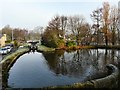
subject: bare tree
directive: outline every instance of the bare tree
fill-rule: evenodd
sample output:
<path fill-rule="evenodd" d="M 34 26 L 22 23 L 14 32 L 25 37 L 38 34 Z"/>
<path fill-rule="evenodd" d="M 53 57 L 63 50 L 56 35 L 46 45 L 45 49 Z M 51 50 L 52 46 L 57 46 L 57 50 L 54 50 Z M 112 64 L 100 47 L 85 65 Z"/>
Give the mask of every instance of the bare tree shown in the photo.
<path fill-rule="evenodd" d="M 57 15 L 56 16 L 52 18 L 50 22 L 48 23 L 48 27 L 49 29 L 53 29 L 57 30 L 60 29 L 60 17 L 61 16 Z"/>
<path fill-rule="evenodd" d="M 99 9 L 94 10 L 91 15 L 91 17 L 94 23 L 92 27 L 93 28 L 95 29 L 94 34 L 96 33 L 97 35 L 97 45 L 99 43 L 100 29 L 99 30 L 100 26 L 100 25 L 102 21 L 102 8 L 97 8 Z"/>
<path fill-rule="evenodd" d="M 110 6 L 108 2 L 104 2 L 103 5 L 103 11 L 102 9 L 103 13 L 103 25 L 104 29 L 103 27 L 104 31 L 105 39 L 106 47 L 108 44 L 108 31 L 109 31 L 108 27 L 110 22 L 109 19 L 109 14 Z"/>
<path fill-rule="evenodd" d="M 56 16 L 52 18 L 50 22 L 48 23 L 47 30 L 56 30 L 54 31 L 58 33 L 57 34 L 58 38 L 59 36 L 63 36 L 64 34 L 64 33 L 63 29 L 65 29 L 63 24 L 64 24 L 63 18 L 62 18 L 58 15 L 56 15 Z"/>
<path fill-rule="evenodd" d="M 48 24 L 48 25 L 45 30 L 44 34 L 42 36 L 42 43 L 44 43 L 46 45 L 53 47 L 64 47 L 64 41 L 65 31 L 67 20 L 66 22 L 67 18 L 68 17 L 62 16 L 57 16 L 59 15 L 56 16 L 52 19 L 51 20 Z"/>
<path fill-rule="evenodd" d="M 2 30 L 2 34 L 6 34 L 7 36 L 7 40 L 13 41 L 12 40 L 12 31 L 13 29 L 9 26 L 11 25 L 7 25 L 3 28 L 2 28 L 1 32 Z"/>
<path fill-rule="evenodd" d="M 91 35 L 90 28 L 91 26 L 87 23 L 86 23 L 82 25 L 80 32 L 80 41 L 81 39 L 80 43 L 83 45 L 84 44 L 85 45 L 89 45 L 91 42 Z"/>
<path fill-rule="evenodd" d="M 41 40 L 41 37 L 44 31 L 43 32 L 43 27 L 39 26 L 38 26 L 34 28 L 34 38 L 37 40 Z"/>
<path fill-rule="evenodd" d="M 112 32 L 112 45 L 115 45 L 117 37 L 117 33 L 116 35 L 117 31 L 117 27 L 118 19 L 118 10 L 116 6 L 114 6 L 111 8 L 110 17 L 110 21 L 111 19 L 110 24 L 110 28 Z"/>
<path fill-rule="evenodd" d="M 120 44 L 120 0 L 118 3 L 118 21 L 117 25 L 118 35 L 118 44 Z"/>
<path fill-rule="evenodd" d="M 38 26 L 34 28 L 34 30 L 39 32 L 41 35 L 44 31 L 42 30 L 44 30 L 42 26 Z"/>
<path fill-rule="evenodd" d="M 76 15 L 74 16 L 70 16 L 68 20 L 68 26 L 69 30 L 73 33 L 74 36 L 75 34 L 76 40 L 77 45 L 80 45 L 80 32 L 82 27 L 85 22 L 85 18 L 82 16 Z"/>
<path fill-rule="evenodd" d="M 61 16 L 60 19 L 60 27 L 63 33 L 62 37 L 65 39 L 65 35 L 67 24 L 67 17 L 65 16 Z"/>

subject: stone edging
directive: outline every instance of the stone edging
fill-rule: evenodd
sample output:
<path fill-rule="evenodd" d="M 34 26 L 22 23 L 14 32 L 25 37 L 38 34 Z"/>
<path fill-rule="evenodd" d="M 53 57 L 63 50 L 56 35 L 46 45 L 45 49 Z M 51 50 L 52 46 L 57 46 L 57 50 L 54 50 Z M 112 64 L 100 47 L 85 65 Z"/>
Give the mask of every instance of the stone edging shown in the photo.
<path fill-rule="evenodd" d="M 112 64 L 110 64 L 105 67 L 109 68 L 107 69 L 112 71 L 112 73 L 111 74 L 103 78 L 98 79 L 94 80 L 91 80 L 91 81 L 94 85 L 95 88 L 110 88 L 108 87 L 113 88 L 117 88 L 116 85 L 118 85 L 118 79 L 119 71 L 117 67 Z"/>
<path fill-rule="evenodd" d="M 29 50 L 28 48 L 23 48 L 25 49 L 18 50 L 15 52 L 10 55 L 12 56 L 8 56 L 1 61 L 0 64 L 2 64 L 2 89 L 5 90 L 5 87 L 7 87 L 7 82 L 6 84 L 8 76 L 8 72 L 11 66 L 16 62 L 17 58 L 19 58 L 21 55 L 26 53 L 30 51 Z"/>
<path fill-rule="evenodd" d="M 107 70 L 113 72 L 109 75 L 103 78 L 92 80 L 88 81 L 84 83 L 76 83 L 71 85 L 59 86 L 46 87 L 45 89 L 58 88 L 118 88 L 116 86 L 118 83 L 118 79 L 119 71 L 117 67 L 112 64 L 108 64 L 110 65 L 105 66 L 109 69 Z M 17 58 L 24 53 L 28 52 L 30 50 L 23 50 L 23 52 L 20 52 L 19 55 L 17 55 L 15 56 L 13 61 L 11 62 L 13 63 L 16 58 Z M 11 66 L 8 65 L 7 69 Z M 10 60 L 5 60 L 8 61 Z M 9 64 L 7 63 L 5 63 L 7 64 Z M 10 64 L 11 64 L 10 62 L 9 65 Z"/>
<path fill-rule="evenodd" d="M 119 71 L 117 67 L 112 64 L 108 64 L 110 65 L 105 66 L 109 69 L 107 70 L 113 72 L 109 75 L 103 78 L 92 80 L 88 81 L 84 83 L 76 83 L 71 85 L 59 86 L 47 87 L 47 89 L 52 88 L 117 88 L 118 86 L 117 87 L 118 83 L 118 79 Z"/>

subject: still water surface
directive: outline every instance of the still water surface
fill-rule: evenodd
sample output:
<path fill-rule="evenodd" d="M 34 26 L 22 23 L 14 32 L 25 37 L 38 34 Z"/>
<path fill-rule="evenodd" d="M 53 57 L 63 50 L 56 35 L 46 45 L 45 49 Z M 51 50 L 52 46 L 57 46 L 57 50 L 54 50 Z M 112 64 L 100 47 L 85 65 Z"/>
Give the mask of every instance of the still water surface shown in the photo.
<path fill-rule="evenodd" d="M 69 85 L 78 82 L 85 82 L 85 81 L 93 79 L 102 77 L 107 75 L 107 70 L 105 67 L 106 65 L 110 63 L 116 64 L 119 62 L 117 61 L 120 56 L 120 55 L 119 51 L 113 50 L 106 50 L 102 49 L 96 50 L 92 49 L 85 50 L 85 49 L 83 50 L 74 51 L 70 52 L 62 51 L 63 50 L 52 52 L 40 53 L 36 52 L 32 52 L 25 54 L 18 58 L 18 59 L 9 71 L 8 84 L 9 87 L 16 88 L 39 88 L 51 86 L 62 85 Z"/>

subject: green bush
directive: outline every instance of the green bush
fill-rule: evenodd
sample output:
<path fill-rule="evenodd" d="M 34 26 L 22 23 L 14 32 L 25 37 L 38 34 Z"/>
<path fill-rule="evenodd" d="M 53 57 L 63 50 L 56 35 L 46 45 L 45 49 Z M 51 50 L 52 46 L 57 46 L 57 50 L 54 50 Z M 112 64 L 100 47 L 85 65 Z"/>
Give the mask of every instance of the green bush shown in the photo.
<path fill-rule="evenodd" d="M 45 46 L 54 48 L 63 47 L 65 45 L 64 40 L 65 39 L 60 38 L 59 35 L 58 31 L 57 31 L 53 29 L 54 30 L 46 30 L 42 36 L 42 42 L 41 40 L 42 45 L 46 45 Z"/>
<path fill-rule="evenodd" d="M 4 42 L 6 43 L 11 43 L 11 40 L 7 40 L 7 41 Z"/>
<path fill-rule="evenodd" d="M 69 46 L 67 47 L 72 46 L 76 46 L 76 43 L 73 41 L 68 41 L 66 44 L 66 46 Z"/>
<path fill-rule="evenodd" d="M 15 39 L 14 44 L 15 45 L 13 46 L 18 47 L 18 43 Z"/>
<path fill-rule="evenodd" d="M 60 47 L 61 48 L 65 46 L 65 42 L 64 39 L 59 39 L 57 42 L 57 47 Z"/>

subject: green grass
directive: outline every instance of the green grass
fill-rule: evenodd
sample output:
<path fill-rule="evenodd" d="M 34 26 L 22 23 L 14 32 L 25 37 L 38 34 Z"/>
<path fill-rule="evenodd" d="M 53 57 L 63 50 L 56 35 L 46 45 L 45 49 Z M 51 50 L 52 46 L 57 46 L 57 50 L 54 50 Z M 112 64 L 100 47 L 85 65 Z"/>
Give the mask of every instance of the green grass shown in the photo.
<path fill-rule="evenodd" d="M 44 52 L 51 51 L 55 51 L 55 48 L 50 48 L 43 45 L 39 45 L 38 47 L 38 51 L 43 51 Z"/>

